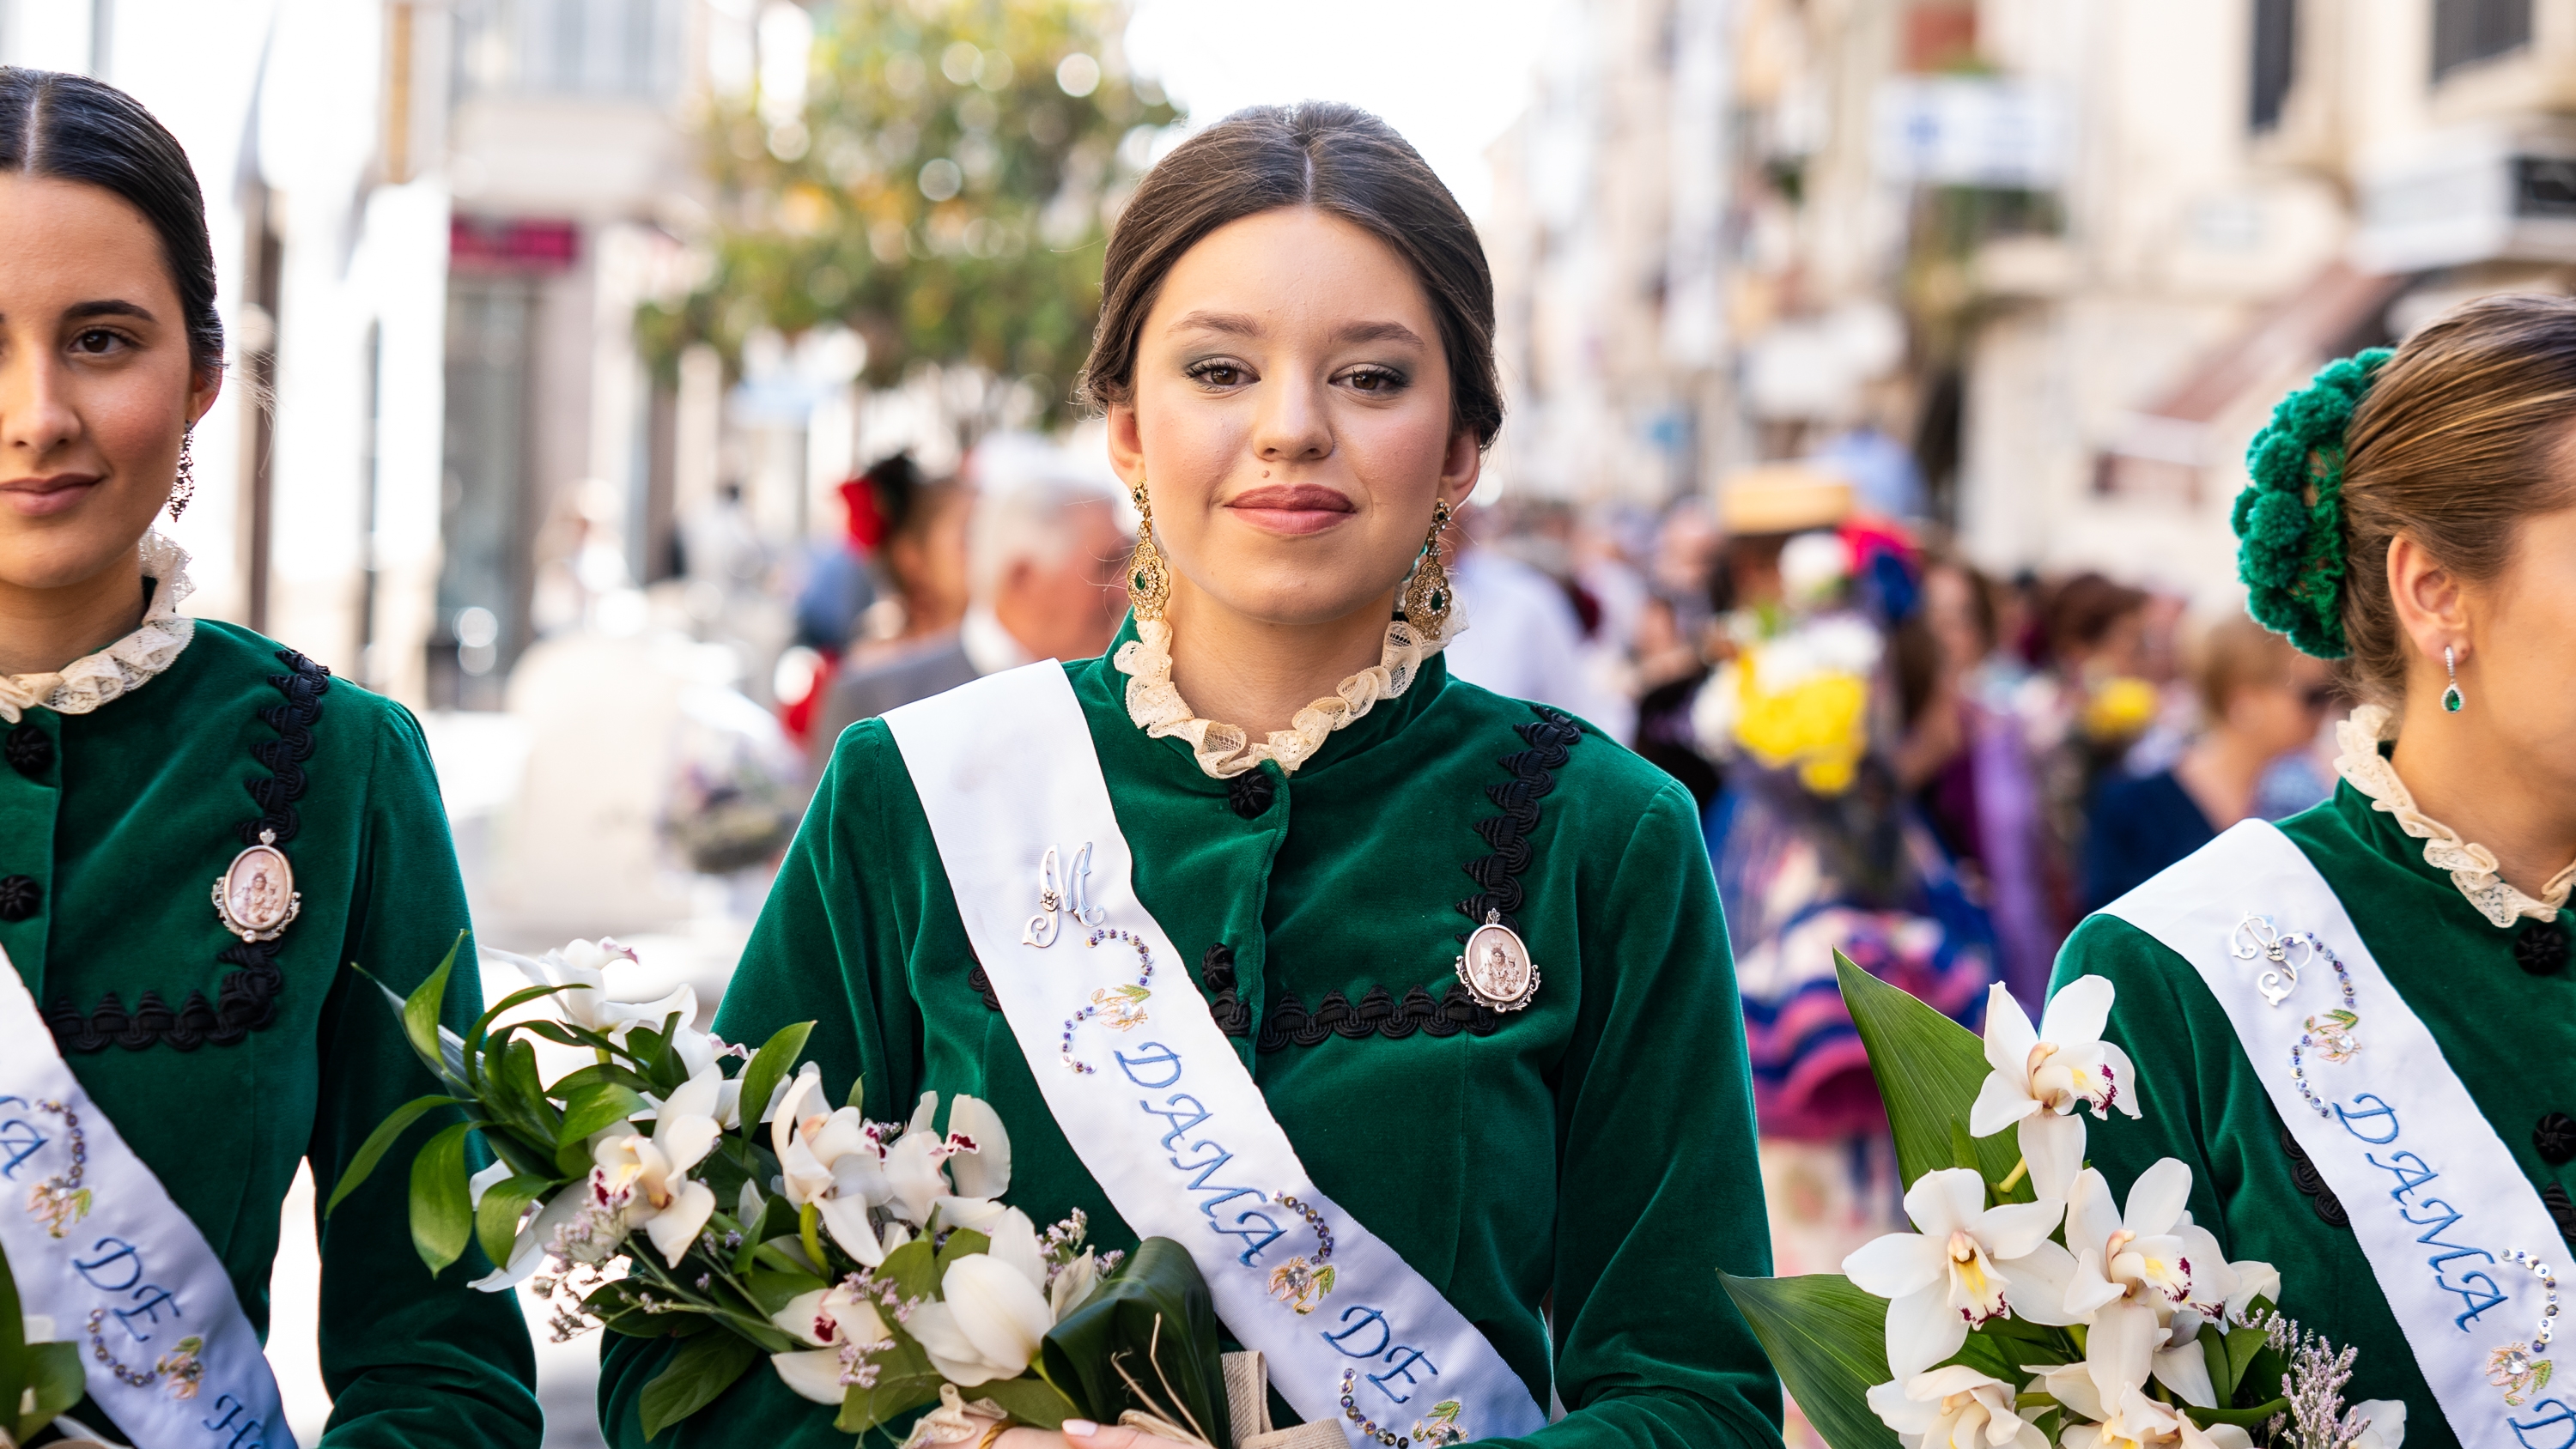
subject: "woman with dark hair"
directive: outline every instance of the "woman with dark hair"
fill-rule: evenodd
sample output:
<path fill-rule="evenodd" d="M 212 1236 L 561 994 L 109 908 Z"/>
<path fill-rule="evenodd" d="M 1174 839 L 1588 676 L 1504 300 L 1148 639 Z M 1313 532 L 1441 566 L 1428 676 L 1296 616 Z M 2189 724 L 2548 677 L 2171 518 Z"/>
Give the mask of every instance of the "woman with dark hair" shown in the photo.
<path fill-rule="evenodd" d="M 2129 1181 L 2164 1156 L 2191 1167 L 2190 1220 L 2215 1234 L 2227 1257 L 2280 1264 L 2282 1311 L 2358 1354 L 2349 1391 L 2385 1444 L 2564 1445 L 2576 1439 L 2576 1396 L 2552 1381 L 2563 1265 L 2576 1249 L 2576 987 L 2567 904 L 2576 863 L 2576 505 L 2576 300 L 2503 296 L 2463 306 L 2398 348 L 2337 361 L 2279 407 L 2248 458 L 2255 481 L 2235 509 L 2251 613 L 2307 654 L 2336 661 L 2358 708 L 2337 730 L 2341 783 L 2332 799 L 2277 825 L 2248 819 L 2082 924 L 2059 958 L 2057 984 L 2098 973 L 2117 988 L 2109 1032 L 2136 1064 L 2142 1121 L 2095 1129 L 2089 1150 L 2110 1181 Z"/>
<path fill-rule="evenodd" d="M 0 67 L 0 747 L 0 996 L 0 1240 L 38 1337 L 76 1342 L 89 1392 L 60 1432 L 143 1444 L 292 1443 L 261 1349 L 281 1205 L 302 1161 L 327 1192 L 378 1121 L 434 1089 L 374 981 L 407 990 L 456 948 L 450 1024 L 463 1028 L 477 999 L 465 904 L 423 738 L 410 714 L 250 630 L 182 616 L 187 556 L 150 525 L 189 498 L 189 431 L 214 403 L 224 374 L 213 264 L 197 181 L 179 144 L 128 95 L 81 77 Z M 461 1263 L 433 1277 L 413 1245 L 401 1175 L 378 1174 L 322 1224 L 321 1370 L 335 1400 L 326 1445 L 535 1445 L 541 1436 L 531 1350 L 515 1304 L 467 1287 L 489 1265 Z M 455 1116 L 423 1116 L 406 1155 Z"/>
<path fill-rule="evenodd" d="M 1107 412 L 1110 455 L 1145 516 L 1130 574 L 1134 609 L 1107 658 L 1005 671 L 845 733 L 717 1020 L 730 1040 L 816 1019 L 808 1048 L 829 1080 L 861 1079 L 870 1116 L 899 1113 L 924 1090 L 984 1097 L 1010 1129 L 1010 1199 L 1042 1221 L 1084 1211 L 1103 1247 L 1171 1237 L 1200 1264 L 1229 1338 L 1265 1356 L 1270 1393 L 1247 1387 L 1233 1417 L 1245 1446 L 1490 1442 L 1598 1446 L 1777 1444 L 1777 1384 L 1718 1277 L 1768 1270 L 1741 1015 L 1689 792 L 1583 722 L 1451 679 L 1439 650 L 1465 623 L 1449 593 L 1440 539 L 1500 422 L 1491 283 L 1473 228 L 1416 152 L 1379 120 L 1342 105 L 1241 111 L 1179 146 L 1143 179 L 1111 239 L 1087 391 Z M 829 1414 L 755 1372 L 676 1432 L 677 1444 L 838 1445 Z M 670 1355 L 669 1342 L 619 1339 L 607 1349 L 601 1401 L 612 1442 L 640 1445 L 639 1398 Z M 1125 1449 L 1142 1435 L 1075 1421 L 1054 1432 L 979 1419 L 970 1441 L 1010 1449 Z M 1102 1017 L 1094 992 L 1137 1008 Z"/>

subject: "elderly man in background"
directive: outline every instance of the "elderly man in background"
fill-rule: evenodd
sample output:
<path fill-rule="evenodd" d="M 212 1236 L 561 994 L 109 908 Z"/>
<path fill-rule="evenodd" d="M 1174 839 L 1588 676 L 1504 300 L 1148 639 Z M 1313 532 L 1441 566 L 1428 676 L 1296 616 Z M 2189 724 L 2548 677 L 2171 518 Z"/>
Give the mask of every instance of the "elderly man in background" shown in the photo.
<path fill-rule="evenodd" d="M 950 642 L 837 678 L 823 702 L 812 738 L 817 769 L 845 727 L 986 675 L 1044 658 L 1071 660 L 1095 656 L 1107 647 L 1127 606 L 1125 559 L 1130 546 L 1115 488 L 1088 475 L 1059 450 L 1036 439 L 995 437 L 980 445 L 967 473 L 976 493 L 966 533 L 968 609 Z"/>

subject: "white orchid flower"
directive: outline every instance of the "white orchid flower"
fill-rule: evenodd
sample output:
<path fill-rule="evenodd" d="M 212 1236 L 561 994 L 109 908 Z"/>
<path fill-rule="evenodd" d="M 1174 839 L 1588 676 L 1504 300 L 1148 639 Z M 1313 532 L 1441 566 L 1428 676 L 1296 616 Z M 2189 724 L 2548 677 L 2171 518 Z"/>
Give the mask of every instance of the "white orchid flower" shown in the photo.
<path fill-rule="evenodd" d="M 1910 1449 L 2047 1449 L 2047 1441 L 2038 1427 L 2018 1417 L 2015 1387 L 1964 1365 L 1949 1365 L 1916 1375 L 1902 1384 L 1892 1381 L 1867 1390 L 1867 1403 Z"/>
<path fill-rule="evenodd" d="M 883 1151 L 856 1108 L 846 1106 L 830 1113 L 805 1113 L 806 1102 L 820 1089 L 819 1069 L 810 1064 L 796 1078 L 772 1119 L 772 1141 L 781 1167 L 780 1190 L 792 1206 L 812 1205 L 830 1236 L 857 1261 L 874 1268 L 892 1246 L 883 1241 L 869 1221 L 869 1208 L 889 1197 Z"/>
<path fill-rule="evenodd" d="M 625 1230 L 642 1229 L 670 1266 L 676 1267 L 718 1206 L 711 1188 L 686 1176 L 714 1146 L 723 1132 L 714 1116 L 722 1077 L 712 1065 L 657 1104 L 652 1136 L 630 1133 L 606 1136 L 595 1145 L 591 1190 L 596 1204 L 619 1211 Z"/>
<path fill-rule="evenodd" d="M 2098 1423 L 2074 1425 L 2066 1429 L 2059 1440 L 2064 1449 L 2252 1449 L 2253 1441 L 2244 1429 L 2231 1425 L 2217 1425 L 2204 1430 L 2175 1408 L 2147 1397 L 2138 1387 L 2128 1387 L 2113 1412 Z"/>
<path fill-rule="evenodd" d="M 2117 1207 L 2106 1179 L 2097 1169 L 2085 1168 L 2075 1178 L 2066 1213 L 2066 1241 L 2079 1266 L 2065 1306 L 2082 1317 L 2105 1305 L 2122 1299 L 2142 1303 L 2155 1296 L 2175 1305 L 2192 1299 L 2193 1267 L 2181 1228 L 2192 1180 L 2190 1169 L 2178 1159 L 2165 1157 L 2148 1168 L 2132 1183 L 2125 1215 Z"/>
<path fill-rule="evenodd" d="M 511 1289 L 535 1274 L 546 1258 L 557 1229 L 572 1222 L 591 1198 L 589 1184 L 578 1181 L 559 1190 L 552 1199 L 545 1202 L 533 1220 L 520 1228 L 505 1262 L 469 1285 L 482 1292 L 497 1292 Z M 469 1180 L 469 1204 L 478 1208 L 486 1190 L 513 1175 L 506 1163 L 497 1162 Z"/>
<path fill-rule="evenodd" d="M 885 1170 L 893 1215 L 917 1228 L 927 1227 L 936 1211 L 943 1226 L 985 1229 L 999 1208 L 990 1199 L 1008 1186 L 1011 1146 L 996 1114 L 983 1101 L 960 1093 L 951 1097 L 949 1129 L 944 1136 L 935 1130 L 938 1094 L 924 1091 L 904 1132 L 885 1149 Z M 994 1155 L 992 1163 L 982 1161 L 988 1151 Z"/>
<path fill-rule="evenodd" d="M 639 1023 L 655 1029 L 677 1012 L 684 1035 L 674 1044 L 692 1076 L 705 1069 L 721 1045 L 689 1027 L 698 1012 L 694 987 L 684 984 L 654 1003 L 624 1003 L 611 1000 L 606 993 L 605 974 L 614 961 L 636 962 L 636 952 L 610 938 L 594 941 L 577 939 L 535 958 L 486 947 L 487 953 L 511 964 L 536 983 L 561 988 L 551 996 L 565 1021 L 623 1043 L 626 1032 Z"/>
<path fill-rule="evenodd" d="M 1888 1358 L 1896 1379 L 1903 1381 L 1953 1355 L 1963 1343 L 1969 1328 L 2011 1308 L 2036 1322 L 2071 1322 L 2051 1312 L 2062 1298 L 2065 1263 L 2065 1250 L 2048 1240 L 2064 1209 L 2058 1200 L 1985 1207 L 1986 1185 L 1974 1169 L 1946 1169 L 1923 1174 L 1904 1196 L 1906 1210 L 1920 1232 L 1887 1234 L 1846 1257 L 1841 1267 L 1856 1287 L 1890 1301 L 1885 1327 Z"/>
<path fill-rule="evenodd" d="M 2112 1426 L 2126 1415 L 2136 1432 L 2102 1441 L 2103 1449 L 2127 1449 L 2129 1443 L 2202 1445 L 2202 1440 L 2143 1437 L 2155 1424 L 2131 1414 L 2125 1408 L 2151 1378 L 2164 1382 L 2189 1402 L 2210 1408 L 2216 1405 L 2203 1351 L 2195 1339 L 2197 1319 L 2186 1310 L 2173 1314 L 2172 1328 L 2183 1331 L 2180 1343 L 2174 1343 L 2152 1300 L 2115 1301 L 2095 1311 L 2085 1340 L 2086 1358 L 2073 1364 L 2026 1367 L 2042 1377 L 2043 1389 L 2076 1415 Z M 2157 1432 L 2180 1433 L 2168 1427 Z"/>
<path fill-rule="evenodd" d="M 1085 1249 L 1081 1254 L 1058 1269 L 1048 1286 L 1048 1298 L 1052 1317 L 1059 1323 L 1074 1309 L 1086 1302 L 1099 1282 L 1098 1263 L 1093 1250 Z"/>
<path fill-rule="evenodd" d="M 841 1379 L 845 1369 L 844 1348 L 884 1342 L 890 1335 L 874 1303 L 846 1283 L 797 1295 L 772 1316 L 772 1322 L 811 1348 L 774 1354 L 770 1358 L 782 1380 L 799 1395 L 819 1403 L 840 1405 L 848 1389 Z"/>
<path fill-rule="evenodd" d="M 941 1280 L 941 1300 L 916 1304 L 904 1325 L 943 1377 L 963 1388 L 993 1380 L 1015 1377 L 1025 1371 L 1055 1321 L 1046 1294 L 1042 1261 L 1021 1262 L 994 1252 L 963 1256 L 950 1263 Z"/>
<path fill-rule="evenodd" d="M 2351 1411 L 2367 1424 L 2353 1441 L 2351 1449 L 2402 1449 L 2408 1407 L 2400 1400 L 2365 1400 L 2353 1406 Z"/>
<path fill-rule="evenodd" d="M 2034 1030 L 2024 1010 L 1998 982 L 1990 990 L 1984 1045 L 1992 1069 L 1971 1109 L 1970 1132 L 1975 1137 L 1988 1137 L 2019 1123 L 2019 1143 L 2038 1196 L 2065 1199 L 2083 1162 L 2086 1128 L 2075 1108 L 2089 1105 L 2097 1119 L 2106 1119 L 2113 1106 L 2137 1119 L 2134 1067 L 2120 1047 L 2101 1039 L 2115 992 L 2108 979 L 2090 974 L 2066 985 L 2048 1002 L 2040 1027 Z"/>

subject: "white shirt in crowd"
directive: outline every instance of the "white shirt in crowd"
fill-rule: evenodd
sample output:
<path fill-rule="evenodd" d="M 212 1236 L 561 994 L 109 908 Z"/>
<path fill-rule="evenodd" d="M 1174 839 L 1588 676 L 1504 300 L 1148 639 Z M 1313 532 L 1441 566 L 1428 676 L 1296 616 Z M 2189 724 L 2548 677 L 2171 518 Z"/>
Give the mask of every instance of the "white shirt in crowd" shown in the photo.
<path fill-rule="evenodd" d="M 1549 704 L 1578 716 L 1625 744 L 1633 738 L 1635 704 L 1597 680 L 1577 615 L 1560 585 L 1536 568 L 1489 549 L 1477 549 L 1451 566 L 1450 574 L 1470 627 L 1444 651 L 1452 674 L 1500 694 Z"/>

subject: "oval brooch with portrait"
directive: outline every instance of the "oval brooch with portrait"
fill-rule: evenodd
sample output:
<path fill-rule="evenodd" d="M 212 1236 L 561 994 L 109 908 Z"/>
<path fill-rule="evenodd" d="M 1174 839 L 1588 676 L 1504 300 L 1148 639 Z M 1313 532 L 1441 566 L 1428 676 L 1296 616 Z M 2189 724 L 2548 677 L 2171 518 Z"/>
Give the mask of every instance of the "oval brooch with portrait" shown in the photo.
<path fill-rule="evenodd" d="M 1457 976 L 1477 1002 L 1497 1012 L 1516 1011 L 1530 1004 L 1541 978 L 1522 939 L 1509 927 L 1501 923 L 1498 911 L 1488 910 L 1485 923 L 1471 933 L 1457 965 Z"/>
<path fill-rule="evenodd" d="M 248 942 L 262 942 L 276 939 L 300 912 L 300 893 L 295 890 L 292 868 L 285 854 L 276 847 L 273 830 L 262 830 L 257 844 L 241 851 L 214 884 L 211 897 L 224 927 Z"/>

